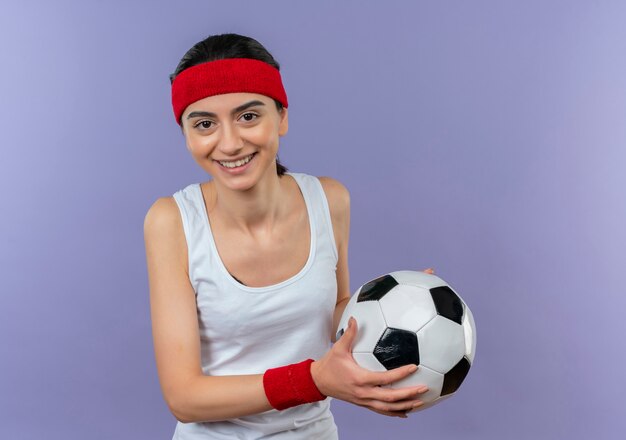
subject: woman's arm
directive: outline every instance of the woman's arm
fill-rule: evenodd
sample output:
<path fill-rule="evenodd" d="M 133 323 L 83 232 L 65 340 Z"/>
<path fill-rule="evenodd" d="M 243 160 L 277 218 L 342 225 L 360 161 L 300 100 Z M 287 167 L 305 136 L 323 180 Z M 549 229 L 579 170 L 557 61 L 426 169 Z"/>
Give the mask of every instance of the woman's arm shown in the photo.
<path fill-rule="evenodd" d="M 173 197 L 159 198 L 145 216 L 144 233 L 149 281 L 153 338 L 158 374 L 165 401 L 175 417 L 182 422 L 222 420 L 266 411 L 272 408 L 265 395 L 262 380 L 263 374 L 230 376 L 205 376 L 201 370 L 200 341 L 194 290 L 189 282 L 187 250 L 180 214 Z"/>
<path fill-rule="evenodd" d="M 337 284 L 337 300 L 334 312 L 333 321 L 332 342 L 335 342 L 335 337 L 338 325 L 344 310 L 350 298 L 349 274 L 348 261 L 348 248 L 350 225 L 350 194 L 346 187 L 336 180 L 328 177 L 320 177 L 319 179 L 322 184 L 329 206 L 334 236 L 338 254 L 338 259 L 336 272 Z"/>
<path fill-rule="evenodd" d="M 266 396 L 263 384 L 263 374 L 226 376 L 205 376 L 201 370 L 200 343 L 195 296 L 188 277 L 187 248 L 179 211 L 173 198 L 164 197 L 157 200 L 146 214 L 144 225 L 144 233 L 149 281 L 153 339 L 159 380 L 166 403 L 177 420 L 185 423 L 224 420 L 262 412 L 273 409 Z M 387 415 L 401 415 L 414 404 L 417 392 L 414 388 L 392 389 L 382 388 L 376 385 L 397 381 L 411 373 L 411 369 L 407 366 L 384 372 L 370 372 L 357 366 L 348 351 L 356 332 L 354 325 L 320 361 L 311 364 L 311 373 L 319 389 L 326 395 L 364 406 Z M 339 284 L 347 288 L 347 273 Z"/>

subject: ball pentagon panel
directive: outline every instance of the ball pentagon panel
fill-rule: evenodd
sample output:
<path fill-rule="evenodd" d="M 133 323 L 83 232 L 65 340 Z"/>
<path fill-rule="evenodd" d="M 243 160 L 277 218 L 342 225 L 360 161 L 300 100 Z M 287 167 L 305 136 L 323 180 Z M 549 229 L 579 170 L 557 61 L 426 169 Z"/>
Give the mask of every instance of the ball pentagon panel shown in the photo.
<path fill-rule="evenodd" d="M 439 286 L 441 287 L 431 288 L 430 292 L 438 314 L 447 318 L 459 324 L 462 324 L 464 306 L 462 301 L 456 293 L 448 286 Z"/>
<path fill-rule="evenodd" d="M 468 372 L 470 368 L 470 364 L 466 357 L 463 357 L 453 368 L 444 375 L 444 380 L 442 389 L 441 394 L 442 396 L 454 393 L 460 387 Z"/>
<path fill-rule="evenodd" d="M 413 332 L 405 330 L 392 328 L 386 328 L 379 340 L 374 347 L 373 353 L 377 360 L 389 370 L 402 366 L 410 364 L 420 365 L 417 335 Z"/>
<path fill-rule="evenodd" d="M 361 287 L 358 295 L 357 302 L 372 301 L 378 301 L 399 283 L 390 275 L 384 275 L 366 283 Z"/>
<path fill-rule="evenodd" d="M 436 275 L 423 272 L 411 271 L 406 270 L 404 271 L 397 271 L 389 273 L 389 275 L 396 279 L 399 284 L 409 285 L 427 288 L 428 289 L 447 285 L 447 283 Z"/>

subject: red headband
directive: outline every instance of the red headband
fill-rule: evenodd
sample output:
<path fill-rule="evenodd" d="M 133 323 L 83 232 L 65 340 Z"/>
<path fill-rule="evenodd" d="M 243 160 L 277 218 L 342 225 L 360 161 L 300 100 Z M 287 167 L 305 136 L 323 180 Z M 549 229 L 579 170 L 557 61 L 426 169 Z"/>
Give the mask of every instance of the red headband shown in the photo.
<path fill-rule="evenodd" d="M 203 98 L 220 94 L 244 92 L 261 94 L 272 98 L 280 102 L 284 107 L 288 106 L 287 98 L 278 69 L 264 62 L 258 60 L 245 58 L 231 58 L 207 62 L 187 68 L 177 75 L 172 84 L 172 102 L 176 123 L 181 124 L 180 118 L 188 105 Z"/>

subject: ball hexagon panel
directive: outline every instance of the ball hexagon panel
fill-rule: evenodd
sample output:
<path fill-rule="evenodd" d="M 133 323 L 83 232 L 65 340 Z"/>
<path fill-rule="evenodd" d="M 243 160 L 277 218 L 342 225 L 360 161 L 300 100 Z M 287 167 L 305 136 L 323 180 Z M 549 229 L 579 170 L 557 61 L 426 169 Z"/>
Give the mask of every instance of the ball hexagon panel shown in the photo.
<path fill-rule="evenodd" d="M 465 355 L 468 359 L 470 363 L 473 363 L 476 347 L 476 332 L 475 325 L 472 313 L 469 307 L 465 307 L 465 313 L 463 323 L 464 332 L 466 348 Z"/>
<path fill-rule="evenodd" d="M 439 287 L 431 288 L 430 291 L 433 301 L 437 310 L 438 314 L 443 316 L 459 324 L 462 324 L 464 306 L 462 301 L 456 293 L 448 286 L 441 286 Z"/>
<path fill-rule="evenodd" d="M 385 294 L 399 284 L 391 275 L 385 275 L 370 281 L 362 286 L 358 295 L 357 302 L 370 301 L 379 301 Z"/>
<path fill-rule="evenodd" d="M 413 331 L 416 332 L 438 314 L 434 304 L 430 291 L 426 288 L 400 284 L 393 289 L 393 291 L 383 297 L 379 302 L 381 308 L 386 322 L 389 327 Z"/>
<path fill-rule="evenodd" d="M 409 364 L 419 365 L 420 362 L 419 355 L 417 335 L 413 332 L 405 330 L 393 328 L 386 328 L 373 350 L 373 354 L 383 366 L 389 370 L 398 367 Z"/>
<path fill-rule="evenodd" d="M 425 402 L 425 403 L 435 401 L 440 395 L 444 381 L 444 375 L 429 368 L 420 365 L 417 371 L 402 379 L 391 384 L 391 388 L 413 387 L 414 386 L 425 385 L 429 388 L 427 392 L 419 395 L 419 399 Z"/>
<path fill-rule="evenodd" d="M 371 371 L 382 372 L 388 371 L 376 358 L 372 353 L 352 353 L 353 358 L 354 358 L 358 365 L 362 367 Z M 443 377 L 442 382 L 443 384 Z"/>
<path fill-rule="evenodd" d="M 444 375 L 444 380 L 442 389 L 441 394 L 442 396 L 454 393 L 460 386 L 468 373 L 470 368 L 470 364 L 467 358 L 463 357 L 453 368 Z"/>
<path fill-rule="evenodd" d="M 410 285 L 427 288 L 428 289 L 447 285 L 447 283 L 437 276 L 423 272 L 409 271 L 396 271 L 389 274 L 400 284 Z"/>
<path fill-rule="evenodd" d="M 381 310 L 378 301 L 368 301 L 357 303 L 350 313 L 355 319 L 357 323 L 357 334 L 352 348 L 352 352 L 372 353 L 375 347 L 385 330 L 387 326 Z"/>
<path fill-rule="evenodd" d="M 464 331 L 462 326 L 442 316 L 437 316 L 417 332 L 418 341 L 420 350 L 420 358 L 421 364 L 436 371 L 444 374 L 454 367 L 465 354 L 465 348 Z"/>

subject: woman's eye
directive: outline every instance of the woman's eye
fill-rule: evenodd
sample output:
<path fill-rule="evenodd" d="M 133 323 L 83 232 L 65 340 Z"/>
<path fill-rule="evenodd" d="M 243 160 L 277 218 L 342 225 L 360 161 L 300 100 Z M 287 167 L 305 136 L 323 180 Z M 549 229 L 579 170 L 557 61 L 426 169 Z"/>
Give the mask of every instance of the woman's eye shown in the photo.
<path fill-rule="evenodd" d="M 213 124 L 212 121 L 206 120 L 202 120 L 204 121 L 199 121 L 194 127 L 198 128 L 207 129 L 211 128 Z"/>
<path fill-rule="evenodd" d="M 242 115 L 242 117 L 245 121 L 249 122 L 255 119 L 258 116 L 254 113 L 246 113 Z"/>

